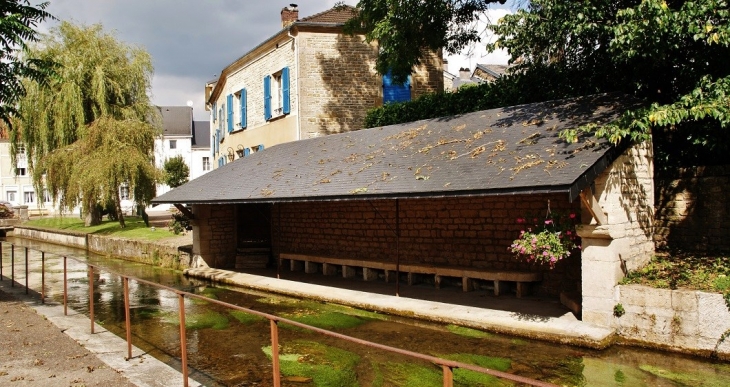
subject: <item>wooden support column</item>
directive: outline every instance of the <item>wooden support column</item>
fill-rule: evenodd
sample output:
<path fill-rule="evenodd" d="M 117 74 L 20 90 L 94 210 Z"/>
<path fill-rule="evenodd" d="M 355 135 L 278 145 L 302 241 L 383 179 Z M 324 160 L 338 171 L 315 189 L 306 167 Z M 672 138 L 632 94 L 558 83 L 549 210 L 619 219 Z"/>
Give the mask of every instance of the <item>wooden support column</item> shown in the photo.
<path fill-rule="evenodd" d="M 579 195 L 583 204 L 586 208 L 591 214 L 596 221 L 598 225 L 604 225 L 608 223 L 608 220 L 606 215 L 603 211 L 593 193 L 590 188 L 591 187 L 586 187 Z"/>
<path fill-rule="evenodd" d="M 181 204 L 178 203 L 172 204 L 189 219 L 192 220 L 194 219 L 194 216 L 192 212 L 186 207 Z"/>

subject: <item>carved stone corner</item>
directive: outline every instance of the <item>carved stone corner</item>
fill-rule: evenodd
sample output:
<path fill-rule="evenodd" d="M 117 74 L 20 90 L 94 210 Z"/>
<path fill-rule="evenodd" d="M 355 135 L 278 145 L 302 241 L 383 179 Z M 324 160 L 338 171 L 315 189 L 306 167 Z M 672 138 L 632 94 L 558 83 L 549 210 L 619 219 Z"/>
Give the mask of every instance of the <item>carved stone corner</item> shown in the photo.
<path fill-rule="evenodd" d="M 582 238 L 604 239 L 611 240 L 617 239 L 621 238 L 625 236 L 625 231 L 623 227 L 619 227 L 608 225 L 601 225 L 591 224 L 589 225 L 578 225 L 576 228 L 576 233 Z"/>

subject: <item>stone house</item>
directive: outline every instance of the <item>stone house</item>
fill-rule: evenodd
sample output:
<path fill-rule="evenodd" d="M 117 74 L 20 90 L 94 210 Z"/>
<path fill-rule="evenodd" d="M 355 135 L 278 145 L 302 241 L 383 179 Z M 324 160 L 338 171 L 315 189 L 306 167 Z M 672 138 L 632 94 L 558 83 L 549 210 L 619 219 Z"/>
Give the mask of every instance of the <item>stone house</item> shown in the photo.
<path fill-rule="evenodd" d="M 250 251 L 265 252 L 264 264 L 275 265 L 278 271 L 299 268 L 298 261 L 306 261 L 306 270 L 350 276 L 361 270 L 365 279 L 397 278 L 404 274 L 435 274 L 434 284 L 441 284 L 443 276 L 460 283 L 465 291 L 472 289 L 468 272 L 499 294 L 502 280 L 517 282 L 517 296 L 521 295 L 519 275 L 530 273 L 531 290 L 549 297 L 563 296 L 567 304 L 577 304 L 584 322 L 611 327 L 617 286 L 624 273 L 647 263 L 652 254 L 653 184 L 651 143 L 613 145 L 602 139 L 584 136 L 571 145 L 558 138 L 559 130 L 593 122 L 605 122 L 618 114 L 628 103 L 622 96 L 602 95 L 576 99 L 517 106 L 338 134 L 277 145 L 227 165 L 154 199 L 153 203 L 192 204 L 193 254 L 199 265 L 227 269 L 242 269 L 256 264 Z M 523 228 L 516 220 L 530 214 L 545 214 L 545 210 L 580 213 L 581 223 L 577 228 L 583 248 L 550 268 L 516 259 L 507 249 Z"/>
<path fill-rule="evenodd" d="M 406 85 L 394 85 L 388 76 L 381 76 L 374 70 L 378 47 L 376 43 L 367 44 L 361 35 L 350 36 L 343 32 L 343 24 L 354 16 L 354 7 L 341 5 L 317 14 L 299 19 L 299 9 L 293 4 L 281 10 L 282 29 L 224 68 L 217 79 L 208 83 L 205 90 L 206 106 L 211 112 L 211 145 L 216 167 L 274 145 L 286 142 L 361 129 L 367 109 L 392 101 L 407 100 L 426 93 L 443 90 L 442 55 L 440 51 L 430 54 L 422 66 L 415 69 Z"/>

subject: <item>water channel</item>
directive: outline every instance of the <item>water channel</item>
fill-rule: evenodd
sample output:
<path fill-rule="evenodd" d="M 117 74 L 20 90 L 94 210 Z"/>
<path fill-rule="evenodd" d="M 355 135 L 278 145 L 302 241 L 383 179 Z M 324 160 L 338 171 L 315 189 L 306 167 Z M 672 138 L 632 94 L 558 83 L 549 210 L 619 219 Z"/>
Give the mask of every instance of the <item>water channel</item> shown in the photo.
<path fill-rule="evenodd" d="M 58 302 L 63 301 L 63 255 L 85 259 L 90 263 L 108 269 L 94 272 L 95 319 L 103 327 L 124 338 L 125 319 L 122 279 L 109 271 L 136 277 L 259 311 L 276 315 L 358 338 L 426 354 L 478 365 L 565 386 L 730 386 L 730 364 L 671 353 L 617 345 L 601 351 L 501 335 L 453 326 L 395 317 L 333 304 L 327 304 L 242 289 L 218 286 L 199 280 L 187 278 L 177 271 L 91 255 L 80 250 L 10 237 L 3 244 L 4 277 L 9 277 L 11 243 L 15 244 L 16 282 L 24 284 L 24 247 L 29 247 L 30 277 L 40 278 L 40 251 L 46 251 L 46 296 Z M 432 365 L 282 324 L 279 338 L 284 386 L 442 386 L 441 369 Z M 272 382 L 270 351 L 271 339 L 268 320 L 245 313 L 232 311 L 216 304 L 186 299 L 187 351 L 191 377 L 206 386 L 271 386 Z M 130 281 L 132 334 L 134 345 L 175 368 L 180 368 L 178 297 L 173 293 Z M 88 315 L 88 281 L 86 264 L 68 259 L 68 301 L 71 309 Z M 455 386 L 507 386 L 513 383 L 465 370 L 455 370 Z"/>

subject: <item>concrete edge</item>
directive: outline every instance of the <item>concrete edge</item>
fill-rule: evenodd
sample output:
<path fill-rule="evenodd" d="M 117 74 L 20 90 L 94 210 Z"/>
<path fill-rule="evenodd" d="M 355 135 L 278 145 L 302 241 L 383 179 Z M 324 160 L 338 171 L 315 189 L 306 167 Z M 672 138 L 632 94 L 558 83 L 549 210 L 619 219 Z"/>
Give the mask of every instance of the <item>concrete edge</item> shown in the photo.
<path fill-rule="evenodd" d="M 182 373 L 162 362 L 133 345 L 131 361 L 127 361 L 127 345 L 126 340 L 115 335 L 99 324 L 95 324 L 95 334 L 90 333 L 90 318 L 69 308 L 67 316 L 63 312 L 63 305 L 47 300 L 45 304 L 41 304 L 38 300 L 24 293 L 24 286 L 12 287 L 7 285 L 10 281 L 2 281 L 0 287 L 4 292 L 10 294 L 46 318 L 63 332 L 93 354 L 108 366 L 121 374 L 134 384 L 140 387 L 177 387 L 183 385 Z M 189 386 L 198 387 L 203 385 L 188 377 Z"/>
<path fill-rule="evenodd" d="M 537 316 L 527 316 L 511 312 L 457 305 L 343 289 L 332 292 L 332 288 L 328 287 L 217 269 L 186 269 L 183 274 L 196 278 L 205 279 L 224 284 L 297 297 L 337 303 L 374 311 L 379 311 L 394 315 L 456 325 L 534 339 L 598 349 L 603 349 L 614 343 L 617 337 L 614 330 L 578 321 L 568 321 L 557 318 Z"/>

